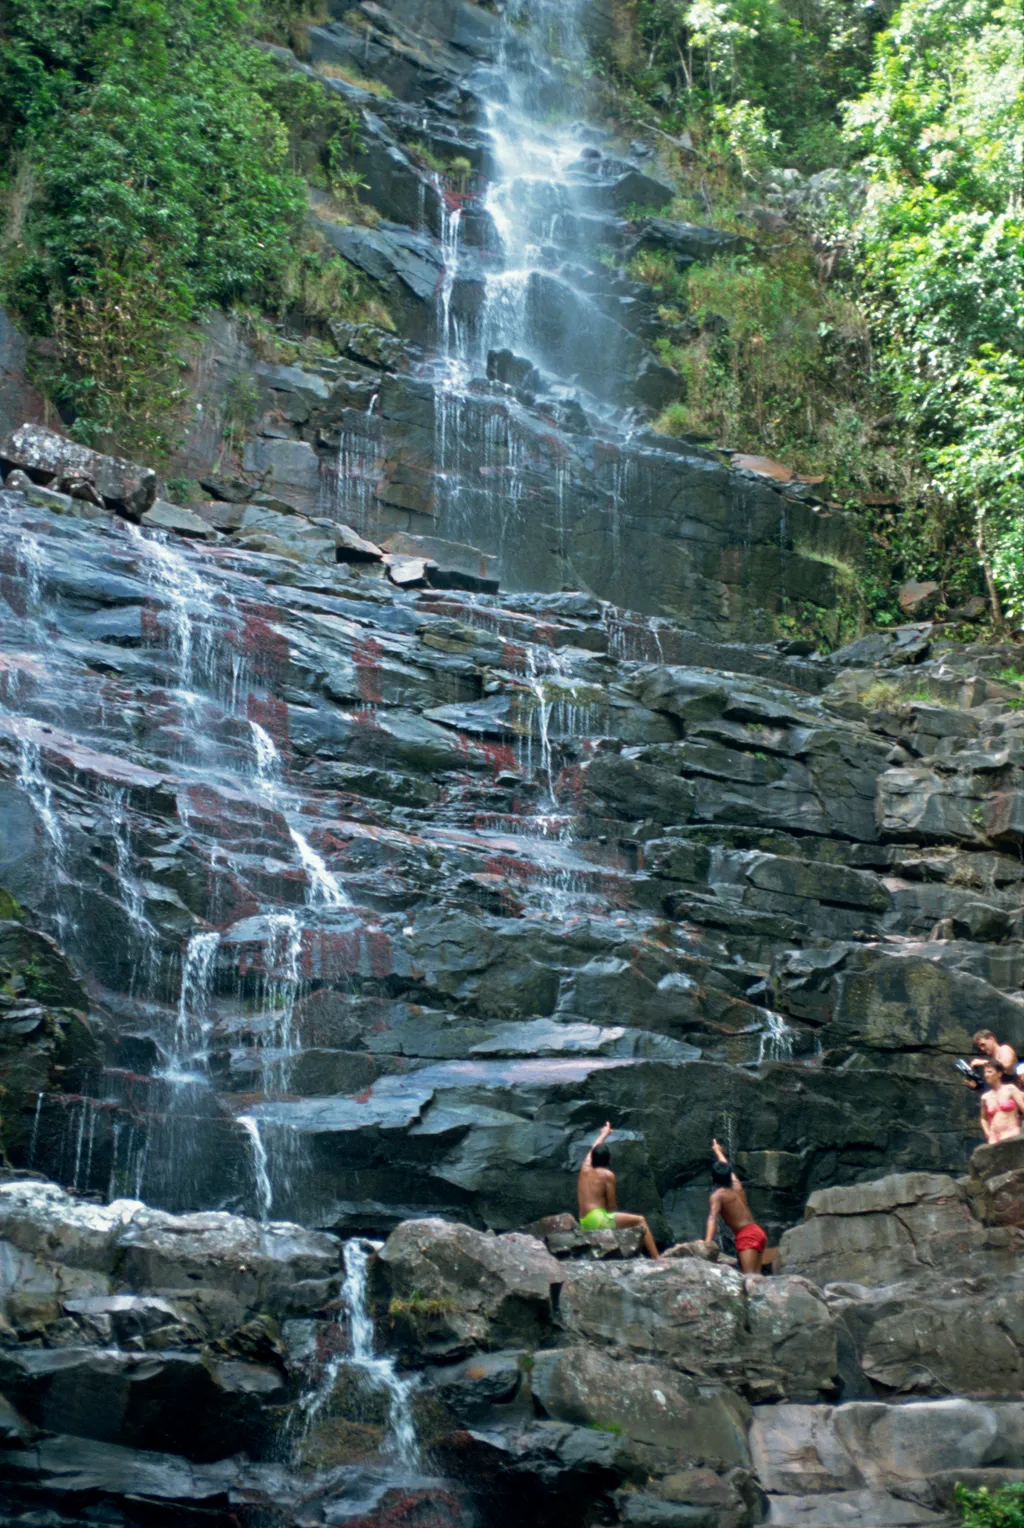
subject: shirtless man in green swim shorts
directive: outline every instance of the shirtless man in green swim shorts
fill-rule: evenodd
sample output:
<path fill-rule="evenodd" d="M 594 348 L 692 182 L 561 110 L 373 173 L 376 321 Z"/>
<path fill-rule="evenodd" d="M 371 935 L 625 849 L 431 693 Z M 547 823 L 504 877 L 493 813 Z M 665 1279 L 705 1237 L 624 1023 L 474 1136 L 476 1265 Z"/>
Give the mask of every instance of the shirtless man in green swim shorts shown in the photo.
<path fill-rule="evenodd" d="M 660 1256 L 644 1216 L 618 1211 L 616 1203 L 616 1178 L 610 1167 L 611 1153 L 605 1142 L 613 1130 L 609 1122 L 601 1128 L 593 1145 L 587 1153 L 578 1176 L 578 1210 L 581 1229 L 585 1231 L 636 1228 L 642 1229 L 644 1248 L 650 1257 L 657 1260 Z"/>

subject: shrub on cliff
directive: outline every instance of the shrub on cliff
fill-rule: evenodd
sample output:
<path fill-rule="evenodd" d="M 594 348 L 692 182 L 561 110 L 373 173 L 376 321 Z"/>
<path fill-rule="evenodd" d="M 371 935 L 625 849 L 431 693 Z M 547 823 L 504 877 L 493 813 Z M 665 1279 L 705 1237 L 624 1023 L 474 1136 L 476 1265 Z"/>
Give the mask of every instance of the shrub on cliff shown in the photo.
<path fill-rule="evenodd" d="M 328 109 L 322 91 L 288 77 L 244 39 L 255 17 L 240 0 L 6 0 L 0 23 L 0 161 L 9 168 L 2 268 L 3 294 L 32 333 L 50 337 L 49 388 L 77 418 L 78 432 L 87 438 L 111 431 L 141 451 L 159 452 L 167 443 L 185 324 L 209 304 L 272 301 L 283 288 L 306 207 L 303 182 L 292 165 L 289 122 Z M 339 102 L 332 135 L 342 135 L 350 117 Z"/>
<path fill-rule="evenodd" d="M 986 1488 L 972 1491 L 959 1484 L 955 1491 L 956 1503 L 962 1513 L 963 1528 L 1024 1528 L 1024 1487 L 1017 1485 L 1007 1486 L 991 1494 Z"/>
<path fill-rule="evenodd" d="M 1024 217 L 1021 196 L 1021 166 L 1024 161 L 1024 10 L 1019 0 L 907 0 L 879 45 L 871 88 L 849 110 L 851 139 L 872 173 L 872 193 L 858 230 L 860 274 L 869 295 L 882 366 L 903 418 L 915 429 L 932 472 L 950 502 L 965 504 L 974 511 L 977 545 L 994 596 L 997 583 L 1013 617 L 1024 619 L 1024 468 L 1020 424 L 1024 414 Z"/>

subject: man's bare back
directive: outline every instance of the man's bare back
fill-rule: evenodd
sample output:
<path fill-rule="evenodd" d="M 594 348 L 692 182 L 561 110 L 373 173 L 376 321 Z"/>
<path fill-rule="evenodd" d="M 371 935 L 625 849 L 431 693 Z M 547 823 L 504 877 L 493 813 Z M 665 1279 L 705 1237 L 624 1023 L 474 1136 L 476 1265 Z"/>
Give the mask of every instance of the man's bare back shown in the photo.
<path fill-rule="evenodd" d="M 614 1229 L 638 1228 L 642 1230 L 644 1246 L 650 1258 L 659 1259 L 659 1253 L 644 1216 L 619 1211 L 617 1207 L 615 1174 L 610 1167 L 610 1152 L 604 1144 L 612 1129 L 610 1123 L 605 1123 L 586 1156 L 578 1174 L 577 1187 L 578 1211 L 581 1228 L 587 1231 Z"/>
<path fill-rule="evenodd" d="M 709 1210 L 722 1218 L 734 1235 L 745 1226 L 755 1223 L 742 1187 L 738 1188 L 717 1188 L 710 1197 Z"/>
<path fill-rule="evenodd" d="M 729 1166 L 727 1159 L 717 1140 L 713 1140 L 712 1146 L 716 1161 L 713 1171 L 713 1177 L 720 1174 L 723 1180 L 713 1190 L 709 1198 L 709 1212 L 704 1240 L 713 1242 L 719 1216 L 732 1231 L 741 1268 L 745 1272 L 760 1273 L 762 1264 L 762 1255 L 767 1242 L 767 1235 L 752 1216 L 741 1182 Z"/>

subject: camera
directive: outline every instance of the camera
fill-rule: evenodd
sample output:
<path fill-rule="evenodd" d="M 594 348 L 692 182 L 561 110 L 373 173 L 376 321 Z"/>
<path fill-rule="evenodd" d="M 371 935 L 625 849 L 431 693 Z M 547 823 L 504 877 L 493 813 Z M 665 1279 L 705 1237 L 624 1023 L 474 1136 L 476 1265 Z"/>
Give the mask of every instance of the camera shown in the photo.
<path fill-rule="evenodd" d="M 965 1060 L 958 1058 L 953 1063 L 954 1068 L 974 1087 L 979 1090 L 983 1088 L 984 1082 L 978 1070 L 973 1067 Z"/>

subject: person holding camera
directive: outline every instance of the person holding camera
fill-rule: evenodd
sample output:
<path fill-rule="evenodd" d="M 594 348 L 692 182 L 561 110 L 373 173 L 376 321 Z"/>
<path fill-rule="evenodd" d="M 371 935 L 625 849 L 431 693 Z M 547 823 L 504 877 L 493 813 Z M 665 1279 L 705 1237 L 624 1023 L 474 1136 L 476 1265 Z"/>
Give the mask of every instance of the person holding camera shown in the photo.
<path fill-rule="evenodd" d="M 1014 1082 L 1006 1079 L 994 1059 L 986 1058 L 983 1063 L 982 1072 L 987 1091 L 983 1093 L 981 1101 L 980 1123 L 987 1144 L 994 1144 L 1020 1136 L 1024 1114 L 1024 1094 Z"/>
<path fill-rule="evenodd" d="M 1012 1046 L 1007 1043 L 1000 1044 L 990 1029 L 980 1029 L 973 1037 L 973 1045 L 978 1054 L 970 1063 L 980 1077 L 985 1064 L 989 1060 L 993 1061 L 1006 1078 L 1012 1078 L 1016 1072 L 1018 1058 Z"/>

